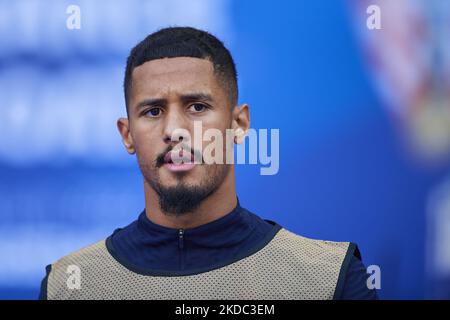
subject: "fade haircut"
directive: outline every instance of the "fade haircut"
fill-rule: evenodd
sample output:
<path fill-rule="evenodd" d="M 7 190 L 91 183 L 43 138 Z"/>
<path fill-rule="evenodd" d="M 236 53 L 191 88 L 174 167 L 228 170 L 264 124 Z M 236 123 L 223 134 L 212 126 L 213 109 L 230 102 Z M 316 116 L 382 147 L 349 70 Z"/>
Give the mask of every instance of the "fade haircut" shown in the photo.
<path fill-rule="evenodd" d="M 220 40 L 208 32 L 190 27 L 168 27 L 160 30 L 149 35 L 132 49 L 127 59 L 124 82 L 124 91 L 127 114 L 129 110 L 129 97 L 132 84 L 132 70 L 148 61 L 164 58 L 181 57 L 191 57 L 210 60 L 213 65 L 215 74 L 223 85 L 225 90 L 228 94 L 231 106 L 234 107 L 237 103 L 238 96 L 237 75 L 235 64 L 229 51 Z"/>

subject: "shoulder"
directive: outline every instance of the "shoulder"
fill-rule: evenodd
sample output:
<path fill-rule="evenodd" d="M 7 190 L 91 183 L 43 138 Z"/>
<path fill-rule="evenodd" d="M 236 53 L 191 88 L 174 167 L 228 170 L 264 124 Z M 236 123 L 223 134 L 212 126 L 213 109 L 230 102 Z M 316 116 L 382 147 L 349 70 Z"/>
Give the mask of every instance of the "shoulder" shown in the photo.
<path fill-rule="evenodd" d="M 280 257 L 283 256 L 283 259 L 288 259 L 292 265 L 294 265 L 299 272 L 314 280 L 319 282 L 323 279 L 329 279 L 333 284 L 334 290 L 333 299 L 342 297 L 344 291 L 348 290 L 348 271 L 353 261 L 354 256 L 360 258 L 359 250 L 356 244 L 349 242 L 344 242 L 315 239 L 302 236 L 286 229 L 282 228 L 273 240 L 273 247 L 276 251 L 281 252 Z"/>
<path fill-rule="evenodd" d="M 72 285 L 76 287 L 78 283 L 88 275 L 96 274 L 106 269 L 111 267 L 112 258 L 109 254 L 105 243 L 105 239 L 97 242 L 78 250 L 63 257 L 46 267 L 46 275 L 41 284 L 41 290 L 39 298 L 42 299 L 69 298 L 67 288 Z"/>
<path fill-rule="evenodd" d="M 302 267 L 302 272 L 309 272 L 326 277 L 333 276 L 335 280 L 335 288 L 333 299 L 348 299 L 367 300 L 378 299 L 378 295 L 375 289 L 369 289 L 367 283 L 368 275 L 361 256 L 358 246 L 352 242 L 341 242 L 315 239 L 304 237 L 282 228 L 274 239 L 274 247 L 285 255 L 290 257 L 294 264 Z"/>
<path fill-rule="evenodd" d="M 286 251 L 315 261 L 334 259 L 341 262 L 349 253 L 353 254 L 357 249 L 356 245 L 350 242 L 341 242 L 308 238 L 295 233 L 285 228 L 281 228 L 275 237 L 274 237 L 272 245 L 279 250 Z"/>
<path fill-rule="evenodd" d="M 97 242 L 82 248 L 67 255 L 61 258 L 52 264 L 52 270 L 60 269 L 61 267 L 65 267 L 71 265 L 77 266 L 81 268 L 89 265 L 96 262 L 100 262 L 104 260 L 104 258 L 108 256 L 108 253 L 106 247 L 106 240 L 104 239 Z"/>

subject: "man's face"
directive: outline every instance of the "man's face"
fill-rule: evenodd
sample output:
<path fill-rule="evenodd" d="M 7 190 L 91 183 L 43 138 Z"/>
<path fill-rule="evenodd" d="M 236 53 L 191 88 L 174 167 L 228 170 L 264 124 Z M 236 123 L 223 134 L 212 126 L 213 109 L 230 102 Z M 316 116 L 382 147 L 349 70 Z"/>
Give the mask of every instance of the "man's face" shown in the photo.
<path fill-rule="evenodd" d="M 171 140 L 174 130 L 184 129 L 189 132 L 191 139 L 203 139 L 194 136 L 194 121 L 201 121 L 202 133 L 211 128 L 219 129 L 225 139 L 225 129 L 231 128 L 232 120 L 232 109 L 229 103 L 229 98 L 221 83 L 214 72 L 213 65 L 209 60 L 185 57 L 176 57 L 149 61 L 134 69 L 132 75 L 132 84 L 129 97 L 129 127 L 140 168 L 146 181 L 162 198 L 169 197 L 172 202 L 186 197 L 189 205 L 177 208 L 169 205 L 161 209 L 178 213 L 195 207 L 199 202 L 217 189 L 225 178 L 229 169 L 227 164 L 200 164 L 176 166 L 167 162 L 167 153 L 180 142 Z M 210 141 L 202 142 L 203 150 Z M 224 155 L 226 144 L 224 139 L 223 149 Z M 194 148 L 193 140 L 190 147 Z"/>

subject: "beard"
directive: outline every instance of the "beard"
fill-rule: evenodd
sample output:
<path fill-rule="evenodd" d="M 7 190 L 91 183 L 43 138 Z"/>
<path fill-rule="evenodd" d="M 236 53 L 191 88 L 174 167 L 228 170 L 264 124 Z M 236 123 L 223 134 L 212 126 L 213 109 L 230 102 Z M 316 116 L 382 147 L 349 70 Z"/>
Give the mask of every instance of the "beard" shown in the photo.
<path fill-rule="evenodd" d="M 159 194 L 159 205 L 163 213 L 171 215 L 182 215 L 193 211 L 207 198 L 216 191 L 218 186 L 212 183 L 197 185 L 186 185 L 182 183 L 175 186 L 167 187 L 160 184 L 152 185 L 153 189 Z"/>
<path fill-rule="evenodd" d="M 202 164 L 196 164 L 203 167 L 202 179 L 200 183 L 196 184 L 189 184 L 181 180 L 184 174 L 179 175 L 180 182 L 174 186 L 165 186 L 161 180 L 159 169 L 164 165 L 164 156 L 166 152 L 171 151 L 169 150 L 158 156 L 152 165 L 146 164 L 138 158 L 139 165 L 144 178 L 147 183 L 159 196 L 159 205 L 162 212 L 167 215 L 178 216 L 194 212 L 202 202 L 214 193 L 224 181 L 229 169 L 229 165 L 223 164 L 205 164 L 202 160 Z"/>

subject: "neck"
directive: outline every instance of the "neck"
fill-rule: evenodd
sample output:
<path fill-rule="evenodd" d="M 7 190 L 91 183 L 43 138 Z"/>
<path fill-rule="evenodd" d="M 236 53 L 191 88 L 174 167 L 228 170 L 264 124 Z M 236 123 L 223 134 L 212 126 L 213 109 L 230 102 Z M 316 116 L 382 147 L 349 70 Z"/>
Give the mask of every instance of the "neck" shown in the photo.
<path fill-rule="evenodd" d="M 159 196 L 151 186 L 144 180 L 145 203 L 146 205 L 146 215 L 152 222 L 166 227 L 182 229 L 193 228 L 205 224 L 220 218 L 233 210 L 237 206 L 237 201 L 235 188 L 234 167 L 232 165 L 229 171 L 223 182 L 215 192 L 202 201 L 198 207 L 192 212 L 185 213 L 181 215 L 169 215 L 161 211 L 159 204 Z"/>

